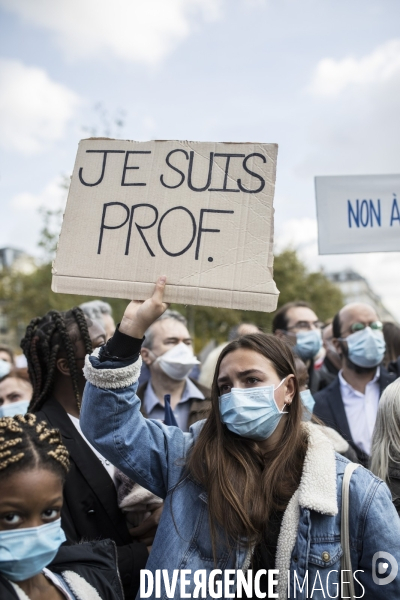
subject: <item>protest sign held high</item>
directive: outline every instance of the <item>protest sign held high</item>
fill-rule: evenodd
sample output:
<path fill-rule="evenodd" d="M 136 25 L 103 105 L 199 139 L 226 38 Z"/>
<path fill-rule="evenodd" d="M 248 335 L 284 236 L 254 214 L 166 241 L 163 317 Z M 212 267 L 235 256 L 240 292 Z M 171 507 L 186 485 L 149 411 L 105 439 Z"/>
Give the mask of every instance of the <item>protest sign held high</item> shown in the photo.
<path fill-rule="evenodd" d="M 52 289 L 57 292 L 126 298 L 144 299 L 149 296 L 158 275 L 166 274 L 168 282 L 166 301 L 264 311 L 275 311 L 279 293 L 273 280 L 273 203 L 276 169 L 277 145 L 167 141 L 134 142 L 98 138 L 80 141 L 53 272 Z"/>
<path fill-rule="evenodd" d="M 328 176 L 315 178 L 319 239 L 319 254 L 326 254 L 391 251 L 400 251 L 400 175 L 369 175 L 367 176 Z"/>

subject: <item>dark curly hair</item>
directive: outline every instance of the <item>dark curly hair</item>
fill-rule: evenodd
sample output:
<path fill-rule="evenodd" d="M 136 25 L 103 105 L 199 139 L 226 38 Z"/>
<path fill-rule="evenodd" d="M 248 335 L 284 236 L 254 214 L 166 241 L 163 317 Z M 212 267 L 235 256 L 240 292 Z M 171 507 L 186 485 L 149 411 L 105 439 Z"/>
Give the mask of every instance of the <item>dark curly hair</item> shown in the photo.
<path fill-rule="evenodd" d="M 60 353 L 64 353 L 67 359 L 76 400 L 79 410 L 81 401 L 78 382 L 78 369 L 76 363 L 74 344 L 82 339 L 87 354 L 92 353 L 92 345 L 88 330 L 88 323 L 83 312 L 78 306 L 66 312 L 61 312 L 54 310 L 48 312 L 45 316 L 33 318 L 26 330 L 25 336 L 21 341 L 21 347 L 27 359 L 29 374 L 33 388 L 33 394 L 29 409 L 32 413 L 39 411 L 51 393 L 54 383 L 56 371 L 56 361 Z"/>

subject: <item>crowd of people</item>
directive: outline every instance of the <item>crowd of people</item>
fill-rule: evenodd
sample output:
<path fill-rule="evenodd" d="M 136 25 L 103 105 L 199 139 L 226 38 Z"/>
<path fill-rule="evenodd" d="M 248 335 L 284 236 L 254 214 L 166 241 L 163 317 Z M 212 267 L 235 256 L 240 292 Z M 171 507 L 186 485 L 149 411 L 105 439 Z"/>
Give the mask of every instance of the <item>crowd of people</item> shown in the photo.
<path fill-rule="evenodd" d="M 217 569 L 220 595 L 213 594 L 208 583 L 199 597 L 248 598 L 264 597 L 400 599 L 400 576 L 382 586 L 373 571 L 376 552 L 386 552 L 400 564 L 400 328 L 392 323 L 382 324 L 373 307 L 362 303 L 348 304 L 324 323 L 306 302 L 294 301 L 279 308 L 274 315 L 271 333 L 261 331 L 254 323 L 243 323 L 231 330 L 226 342 L 211 350 L 201 363 L 196 357 L 185 317 L 162 302 L 166 279 L 161 276 L 150 299 L 129 304 L 117 328 L 109 305 L 101 301 L 88 302 L 65 312 L 52 311 L 32 319 L 20 344 L 27 364 L 19 367 L 12 349 L 0 345 L 0 598 L 26 600 L 105 600 L 142 597 L 182 597 L 182 571 L 208 573 Z M 164 572 L 164 579 L 145 596 L 139 591 L 143 569 L 148 573 Z M 248 581 L 243 595 L 223 576 L 225 572 L 242 572 Z M 186 579 L 184 590 L 190 594 L 202 582 Z M 178 573 L 174 591 L 167 590 L 174 571 Z M 275 584 L 273 570 L 280 571 Z"/>

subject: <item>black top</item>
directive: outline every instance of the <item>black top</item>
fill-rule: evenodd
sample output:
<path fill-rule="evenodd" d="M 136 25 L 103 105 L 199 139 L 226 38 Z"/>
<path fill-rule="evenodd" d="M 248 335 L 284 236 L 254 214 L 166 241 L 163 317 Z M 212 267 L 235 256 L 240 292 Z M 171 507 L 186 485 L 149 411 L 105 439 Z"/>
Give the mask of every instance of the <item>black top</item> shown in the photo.
<path fill-rule="evenodd" d="M 319 384 L 318 391 L 323 389 L 329 385 L 337 376 L 339 371 L 326 355 L 321 367 L 318 372 L 319 376 Z"/>
<path fill-rule="evenodd" d="M 255 593 L 254 586 L 254 579 L 258 570 L 264 569 L 268 571 L 275 568 L 276 550 L 284 512 L 278 511 L 272 513 L 265 531 L 262 542 L 256 546 L 252 559 L 250 567 L 253 575 L 253 596 L 247 596 L 242 590 L 242 598 L 252 600 L 258 598 Z M 259 586 L 261 592 L 266 594 L 266 598 L 268 598 L 268 574 L 261 576 Z"/>
<path fill-rule="evenodd" d="M 54 560 L 47 568 L 52 572 L 60 575 L 65 571 L 72 571 L 81 577 L 94 588 L 96 589 L 102 600 L 124 600 L 123 592 L 116 564 L 116 551 L 115 544 L 109 540 L 104 540 L 99 542 L 87 543 L 71 546 L 61 546 Z M 18 600 L 18 597 L 13 587 L 7 579 L 0 574 L 0 596 L 1 600 Z"/>
<path fill-rule="evenodd" d="M 319 371 L 317 371 L 314 367 L 314 362 L 315 361 L 311 360 L 307 370 L 308 372 L 309 380 L 308 382 L 308 386 L 312 394 L 316 393 L 318 391 L 319 387 Z"/>
<path fill-rule="evenodd" d="M 139 339 L 120 332 L 118 324 L 116 331 L 106 344 L 101 347 L 99 356 L 100 362 L 104 362 L 108 360 L 126 361 L 135 362 L 139 356 L 142 343 L 145 338 Z"/>
<path fill-rule="evenodd" d="M 388 371 L 391 373 L 393 373 L 397 376 L 395 377 L 400 377 L 400 356 L 394 361 L 390 362 L 388 366 Z"/>

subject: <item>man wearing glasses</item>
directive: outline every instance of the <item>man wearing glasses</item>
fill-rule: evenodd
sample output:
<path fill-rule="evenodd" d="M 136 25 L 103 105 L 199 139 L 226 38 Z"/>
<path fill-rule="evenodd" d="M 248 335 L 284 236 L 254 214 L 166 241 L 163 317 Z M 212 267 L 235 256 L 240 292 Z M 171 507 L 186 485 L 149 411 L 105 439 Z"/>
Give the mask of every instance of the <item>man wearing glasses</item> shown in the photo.
<path fill-rule="evenodd" d="M 315 395 L 314 415 L 318 417 L 327 425 L 339 432 L 353 447 L 361 464 L 367 466 L 371 447 L 372 436 L 380 397 L 385 387 L 395 379 L 395 375 L 388 373 L 381 365 L 385 350 L 385 343 L 382 331 L 382 325 L 374 309 L 366 304 L 354 303 L 343 307 L 333 320 L 333 342 L 341 359 L 341 370 L 333 382 Z"/>
<path fill-rule="evenodd" d="M 309 387 L 312 394 L 319 389 L 318 373 L 314 369 L 314 359 L 322 347 L 321 328 L 322 324 L 315 313 L 306 302 L 298 301 L 287 303 L 282 306 L 275 314 L 272 325 L 272 330 L 275 335 L 285 340 L 291 345 L 293 350 L 302 360 L 307 366 L 309 377 Z"/>

